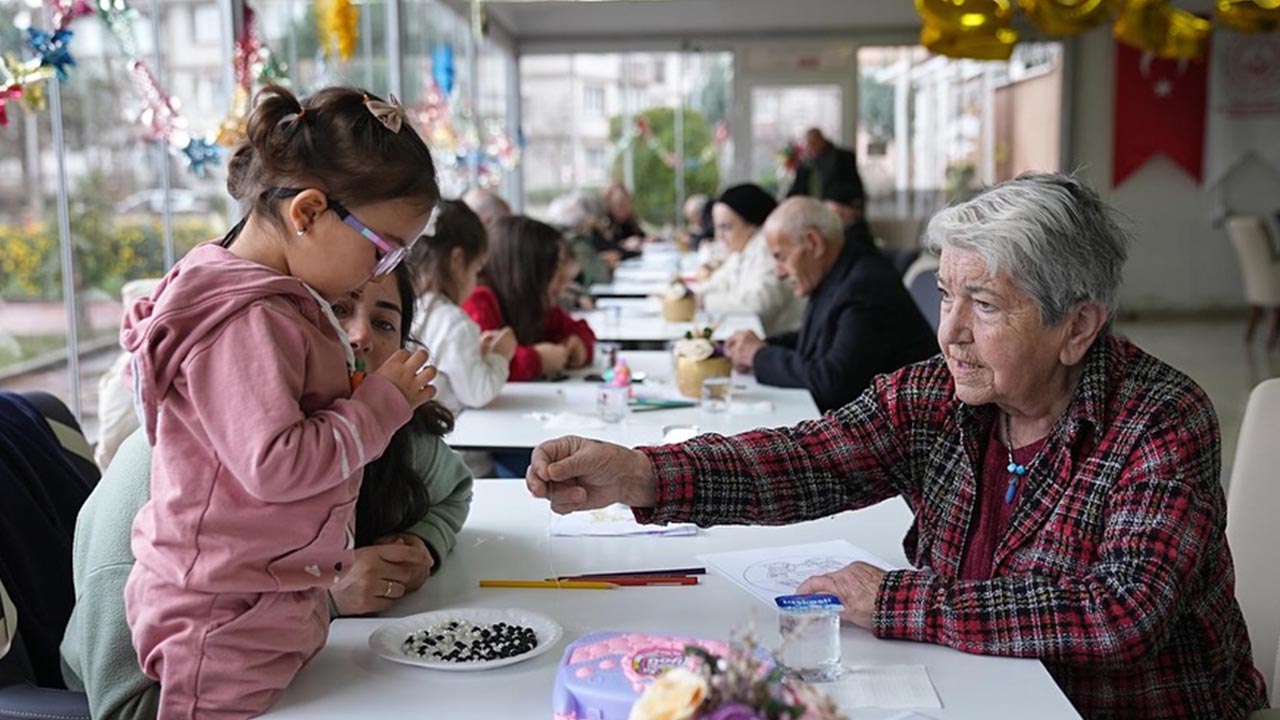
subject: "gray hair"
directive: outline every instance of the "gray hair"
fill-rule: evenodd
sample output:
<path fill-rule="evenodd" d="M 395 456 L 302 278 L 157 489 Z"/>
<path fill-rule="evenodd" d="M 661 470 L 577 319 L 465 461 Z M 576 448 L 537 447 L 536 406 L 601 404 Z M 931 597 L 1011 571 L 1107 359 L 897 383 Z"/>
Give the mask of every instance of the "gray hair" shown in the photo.
<path fill-rule="evenodd" d="M 587 235 L 603 222 L 607 212 L 601 197 L 597 194 L 574 192 L 555 198 L 550 204 L 543 218 L 548 224 L 579 235 Z"/>
<path fill-rule="evenodd" d="M 803 196 L 796 196 L 783 201 L 767 218 L 763 228 L 766 233 L 780 235 L 790 242 L 797 242 L 807 230 L 813 229 L 831 243 L 843 243 L 843 225 L 838 215 L 822 202 L 814 198 Z"/>
<path fill-rule="evenodd" d="M 1069 175 L 1028 173 L 985 190 L 971 200 L 943 209 L 930 220 L 925 234 L 927 247 L 936 254 L 949 247 L 974 251 L 984 259 L 989 273 L 1006 273 L 1038 302 L 1043 324 L 1056 325 L 1079 302 L 1095 302 L 1107 308 L 1109 320 L 1116 312 L 1118 292 L 1130 237 L 1117 220 L 1118 212 L 1102 200 L 1097 192 L 1079 180 Z"/>

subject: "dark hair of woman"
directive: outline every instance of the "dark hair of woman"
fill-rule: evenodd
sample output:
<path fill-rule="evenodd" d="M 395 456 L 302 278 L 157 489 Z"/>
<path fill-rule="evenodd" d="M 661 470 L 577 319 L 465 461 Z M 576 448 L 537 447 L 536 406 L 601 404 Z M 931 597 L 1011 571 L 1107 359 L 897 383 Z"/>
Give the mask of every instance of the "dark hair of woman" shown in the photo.
<path fill-rule="evenodd" d="M 419 408 L 406 425 L 395 432 L 384 454 L 366 466 L 356 508 L 356 544 L 361 547 L 369 545 L 382 536 L 406 531 L 422 519 L 430 504 L 429 496 L 424 481 L 410 465 L 413 437 L 424 433 L 439 436 L 447 435 L 454 428 L 454 416 L 445 406 L 431 400 Z M 394 273 L 402 310 L 401 329 L 401 345 L 405 346 L 413 342 L 408 330 L 412 327 L 414 306 L 416 298 L 409 270 L 402 264 Z"/>
<path fill-rule="evenodd" d="M 561 263 L 567 261 L 568 249 L 561 233 L 549 225 L 525 216 L 515 216 L 500 220 L 495 226 L 490 242 L 489 258 L 484 271 L 484 280 L 497 297 L 503 317 L 513 330 L 520 344 L 531 345 L 541 341 L 547 315 L 551 307 L 547 294 Z"/>
<path fill-rule="evenodd" d="M 285 232 L 284 219 L 273 208 L 280 198 L 272 189 L 316 187 L 350 208 L 390 200 L 407 199 L 422 208 L 430 208 L 440 197 L 430 150 L 405 119 L 394 132 L 371 112 L 369 102 L 383 102 L 373 94 L 351 87 L 328 87 L 299 100 L 289 89 L 270 84 L 259 92 L 246 126 L 246 136 L 229 159 L 227 185 L 230 195 L 241 203 L 244 218 L 222 243 L 228 246 L 250 215 L 258 214 Z"/>
<path fill-rule="evenodd" d="M 433 234 L 420 237 L 412 246 L 407 262 L 412 272 L 416 292 L 420 295 L 429 292 L 440 293 L 457 305 L 467 298 L 458 297 L 458 287 L 452 271 L 452 256 L 454 248 L 461 248 L 464 262 L 469 266 L 488 251 L 489 242 L 487 232 L 479 216 L 464 203 L 456 200 L 443 200 L 438 203 Z"/>

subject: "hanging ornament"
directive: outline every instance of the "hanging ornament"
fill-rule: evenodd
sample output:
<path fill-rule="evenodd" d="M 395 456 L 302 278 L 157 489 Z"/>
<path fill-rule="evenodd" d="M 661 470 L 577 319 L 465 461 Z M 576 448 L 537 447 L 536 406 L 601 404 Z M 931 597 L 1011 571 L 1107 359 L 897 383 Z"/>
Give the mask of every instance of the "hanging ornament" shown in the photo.
<path fill-rule="evenodd" d="M 234 94 L 231 109 L 220 125 L 215 137 L 217 144 L 229 148 L 234 148 L 245 139 L 247 127 L 247 119 L 251 104 L 248 90 L 237 86 Z"/>
<path fill-rule="evenodd" d="M 344 62 L 350 59 L 356 47 L 359 19 L 359 8 L 349 0 L 320 0 L 316 5 L 320 44 L 326 56 L 335 56 Z"/>
<path fill-rule="evenodd" d="M 8 127 L 7 103 L 17 101 L 31 112 L 41 112 L 46 108 L 45 82 L 55 76 L 54 68 L 42 65 L 38 57 L 24 62 L 11 54 L 0 55 L 0 127 Z"/>
<path fill-rule="evenodd" d="M 221 148 L 216 144 L 205 138 L 196 138 L 192 137 L 182 151 L 188 163 L 188 169 L 198 177 L 203 178 L 207 176 L 207 166 L 211 164 L 215 165 L 221 163 Z"/>
<path fill-rule="evenodd" d="M 137 41 L 133 31 L 133 23 L 138 17 L 138 13 L 124 0 L 97 0 L 97 11 L 100 18 L 120 45 L 126 57 L 137 57 L 139 53 Z"/>
<path fill-rule="evenodd" d="M 955 58 L 1004 60 L 1010 57 L 1018 36 L 1011 26 L 1013 11 L 1011 0 L 915 0 L 916 8 L 923 21 L 920 42 L 931 52 Z"/>
<path fill-rule="evenodd" d="M 1280 31 L 1280 0 L 1217 0 L 1216 22 L 1237 32 L 1248 33 L 1262 33 Z"/>
<path fill-rule="evenodd" d="M 36 28 L 28 28 L 27 44 L 39 57 L 41 66 L 53 68 L 58 78 L 64 81 L 68 79 L 67 67 L 76 65 L 67 45 L 74 34 L 69 30 L 58 30 L 51 34 Z"/>
<path fill-rule="evenodd" d="M 24 87 L 16 84 L 11 86 L 0 86 L 0 127 L 7 127 L 9 123 L 7 111 L 7 103 L 13 101 L 19 101 L 23 99 Z"/>
<path fill-rule="evenodd" d="M 1168 0 L 1128 0 L 1123 6 L 1113 27 L 1113 36 L 1119 41 L 1134 48 L 1154 53 L 1159 49 L 1168 33 L 1169 23 L 1169 13 Z"/>
<path fill-rule="evenodd" d="M 66 29 L 73 21 L 81 17 L 95 14 L 97 10 L 88 0 L 49 0 L 48 4 L 52 11 L 53 24 L 56 30 Z"/>
<path fill-rule="evenodd" d="M 437 45 L 431 52 L 431 59 L 432 65 L 431 72 L 433 80 L 446 97 L 452 96 L 455 85 L 455 74 L 454 52 L 452 44 L 447 42 Z"/>
<path fill-rule="evenodd" d="M 1164 41 L 1156 52 L 1158 57 L 1169 59 L 1186 60 L 1202 60 L 1207 52 L 1209 39 L 1212 32 L 1212 23 L 1208 20 L 1182 10 L 1171 10 L 1169 21 L 1169 29 Z"/>
<path fill-rule="evenodd" d="M 1076 35 L 1087 31 L 1107 20 L 1115 11 L 1118 0 L 1018 0 L 1018 4 L 1031 22 L 1040 32 L 1053 36 L 1067 36 Z"/>
<path fill-rule="evenodd" d="M 154 140 L 165 142 L 180 150 L 186 147 L 191 138 L 186 129 L 186 123 L 179 113 L 178 103 L 162 89 L 149 69 L 141 60 L 131 60 L 128 66 L 135 85 L 143 101 L 143 109 L 138 119 L 147 127 L 149 137 Z"/>

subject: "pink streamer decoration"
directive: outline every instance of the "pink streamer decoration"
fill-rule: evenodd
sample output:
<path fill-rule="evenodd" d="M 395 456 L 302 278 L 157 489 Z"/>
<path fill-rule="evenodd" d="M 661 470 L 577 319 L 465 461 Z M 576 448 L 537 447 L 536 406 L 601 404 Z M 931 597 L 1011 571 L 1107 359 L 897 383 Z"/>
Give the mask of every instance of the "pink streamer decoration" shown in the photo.
<path fill-rule="evenodd" d="M 56 30 L 66 29 L 73 21 L 79 18 L 95 14 L 97 10 L 88 0 L 49 0 L 48 4 L 52 11 L 53 23 Z"/>
<path fill-rule="evenodd" d="M 161 140 L 179 149 L 185 148 L 191 139 L 187 129 L 187 123 L 180 113 L 176 101 L 161 88 L 149 68 L 141 60 L 131 60 L 128 65 L 133 81 L 143 100 L 144 107 L 139 119 L 147 128 L 149 136 L 155 140 Z"/>

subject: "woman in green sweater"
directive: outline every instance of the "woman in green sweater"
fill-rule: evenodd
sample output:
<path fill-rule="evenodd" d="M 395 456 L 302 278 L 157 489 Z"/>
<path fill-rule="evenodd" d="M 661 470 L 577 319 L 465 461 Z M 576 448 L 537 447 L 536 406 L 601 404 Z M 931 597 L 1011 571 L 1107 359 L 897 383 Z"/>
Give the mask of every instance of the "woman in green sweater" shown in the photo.
<path fill-rule="evenodd" d="M 331 591 L 330 616 L 355 615 L 384 611 L 405 594 L 419 589 L 452 549 L 471 504 L 473 475 L 441 437 L 452 429 L 453 419 L 448 410 L 434 402 L 424 405 L 394 437 L 385 454 L 367 466 L 356 509 L 356 552 L 352 568 Z M 134 561 L 130 541 L 133 518 L 149 497 L 151 450 L 143 434 L 135 432 L 124 443 L 80 512 L 75 532 L 73 571 L 77 601 L 62 642 L 63 675 L 68 688 L 87 692 L 93 717 L 126 720 L 155 718 L 159 686 L 140 670 L 125 616 L 123 590 Z M 347 332 L 356 356 L 367 367 L 379 367 L 394 351 L 408 343 L 415 298 L 407 269 L 403 265 L 393 274 L 333 302 L 333 311 Z"/>

